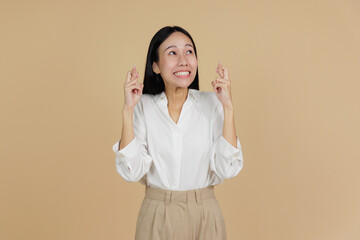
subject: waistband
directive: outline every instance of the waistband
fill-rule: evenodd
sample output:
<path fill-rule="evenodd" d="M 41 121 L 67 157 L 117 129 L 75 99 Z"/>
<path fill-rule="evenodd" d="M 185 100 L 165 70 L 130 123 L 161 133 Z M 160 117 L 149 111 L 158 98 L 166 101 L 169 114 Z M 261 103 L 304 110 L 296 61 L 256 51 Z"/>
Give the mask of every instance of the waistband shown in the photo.
<path fill-rule="evenodd" d="M 163 201 L 167 204 L 170 204 L 172 202 L 197 202 L 197 204 L 201 204 L 202 200 L 208 199 L 214 197 L 215 197 L 214 191 L 214 187 L 215 186 L 211 185 L 210 186 L 203 188 L 196 189 L 184 191 L 165 190 L 157 188 L 149 187 L 146 186 L 145 193 L 145 198 L 147 198 L 155 200 Z"/>

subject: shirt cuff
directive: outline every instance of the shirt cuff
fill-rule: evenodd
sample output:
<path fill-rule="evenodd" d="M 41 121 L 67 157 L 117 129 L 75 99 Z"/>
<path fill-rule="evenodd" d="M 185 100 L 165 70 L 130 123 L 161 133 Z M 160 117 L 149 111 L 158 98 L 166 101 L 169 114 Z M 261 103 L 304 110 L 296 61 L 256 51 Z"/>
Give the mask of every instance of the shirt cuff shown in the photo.
<path fill-rule="evenodd" d="M 113 146 L 113 150 L 116 156 L 116 163 L 118 163 L 118 164 L 124 160 L 126 158 L 135 158 L 138 153 L 138 145 L 135 137 L 134 139 L 123 148 L 119 151 L 119 144 L 120 140 L 116 142 Z"/>
<path fill-rule="evenodd" d="M 238 136 L 236 136 L 236 140 L 237 146 L 236 148 L 231 144 L 221 135 L 219 139 L 219 144 L 216 146 L 218 147 L 217 151 L 223 158 L 232 162 L 235 160 L 240 158 L 242 152 L 241 151 L 241 147 L 240 142 Z"/>

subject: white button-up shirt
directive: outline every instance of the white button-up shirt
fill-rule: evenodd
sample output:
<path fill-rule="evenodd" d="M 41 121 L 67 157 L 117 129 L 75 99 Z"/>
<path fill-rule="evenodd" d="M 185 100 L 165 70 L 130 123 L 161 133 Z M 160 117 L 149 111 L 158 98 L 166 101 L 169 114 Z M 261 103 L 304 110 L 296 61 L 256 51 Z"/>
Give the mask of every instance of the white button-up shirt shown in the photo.
<path fill-rule="evenodd" d="M 168 101 L 164 92 L 156 95 L 143 94 L 135 107 L 133 116 L 134 138 L 130 143 L 119 151 L 119 140 L 113 146 L 113 150 L 116 156 L 115 160 L 117 172 L 128 182 L 139 182 L 145 185 L 162 189 L 182 191 L 196 189 L 218 184 L 237 175 L 243 167 L 243 154 L 238 136 L 236 136 L 237 147 L 232 146 L 222 135 L 224 116 L 222 104 L 217 98 L 215 92 L 207 92 L 189 89 L 187 98 L 184 103 L 177 124 L 173 121 L 169 114 L 167 105 Z"/>

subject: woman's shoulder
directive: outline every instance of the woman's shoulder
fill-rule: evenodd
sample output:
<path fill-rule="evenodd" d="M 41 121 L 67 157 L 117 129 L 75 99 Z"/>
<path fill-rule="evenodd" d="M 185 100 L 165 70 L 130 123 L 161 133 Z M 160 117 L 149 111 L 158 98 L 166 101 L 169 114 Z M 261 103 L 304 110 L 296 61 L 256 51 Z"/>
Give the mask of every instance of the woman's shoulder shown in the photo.
<path fill-rule="evenodd" d="M 218 108 L 219 103 L 220 103 L 216 96 L 215 92 L 205 91 L 193 90 L 193 92 L 197 99 L 197 109 L 203 113 L 207 116 L 211 117 L 213 113 L 214 114 L 216 108 Z"/>
<path fill-rule="evenodd" d="M 198 99 L 200 103 L 204 104 L 208 104 L 213 106 L 217 104 L 218 102 L 218 100 L 216 96 L 215 92 L 205 91 L 203 91 L 192 89 L 191 90 Z"/>
<path fill-rule="evenodd" d="M 153 103 L 155 98 L 157 98 L 161 95 L 159 94 L 155 95 L 149 94 L 142 94 L 139 100 L 140 103 L 141 101 L 141 104 L 146 104 L 144 105 L 151 103 Z"/>
<path fill-rule="evenodd" d="M 135 114 L 143 113 L 144 111 L 144 109 L 148 108 L 149 104 L 152 100 L 153 99 L 152 95 L 148 94 L 143 94 L 141 95 L 139 100 L 135 106 Z"/>

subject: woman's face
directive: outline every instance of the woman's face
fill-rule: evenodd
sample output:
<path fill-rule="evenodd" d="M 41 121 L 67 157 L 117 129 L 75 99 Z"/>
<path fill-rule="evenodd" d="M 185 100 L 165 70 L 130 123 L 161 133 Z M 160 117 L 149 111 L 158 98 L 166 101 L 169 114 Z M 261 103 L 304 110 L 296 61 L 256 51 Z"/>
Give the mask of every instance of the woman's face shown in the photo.
<path fill-rule="evenodd" d="M 186 88 L 192 83 L 195 78 L 198 65 L 197 59 L 194 50 L 193 45 L 190 39 L 184 34 L 180 32 L 174 32 L 159 46 L 158 51 L 159 59 L 157 63 L 153 62 L 153 71 L 158 74 L 160 73 L 161 76 L 167 89 L 180 87 L 181 88 Z"/>

